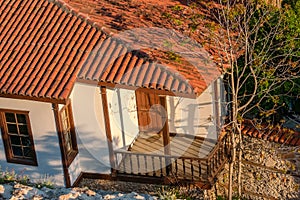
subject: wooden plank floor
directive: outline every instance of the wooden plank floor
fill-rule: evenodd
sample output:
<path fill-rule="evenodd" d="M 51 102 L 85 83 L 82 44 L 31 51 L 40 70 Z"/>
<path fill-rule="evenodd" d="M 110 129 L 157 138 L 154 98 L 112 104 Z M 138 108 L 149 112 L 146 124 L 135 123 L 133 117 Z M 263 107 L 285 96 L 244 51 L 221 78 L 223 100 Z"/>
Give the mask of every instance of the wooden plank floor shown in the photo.
<path fill-rule="evenodd" d="M 197 137 L 197 138 L 190 137 L 186 137 L 183 135 L 178 134 L 174 136 L 170 136 L 170 141 L 171 155 L 176 156 L 182 156 L 189 157 L 202 158 L 206 157 L 216 144 L 215 140 L 206 139 Z M 136 140 L 130 150 L 131 152 L 148 153 L 154 154 L 163 155 L 164 151 L 163 144 L 163 137 L 156 133 L 141 133 Z"/>
<path fill-rule="evenodd" d="M 157 176 L 167 176 L 166 166 L 166 162 L 163 156 L 164 152 L 162 136 L 158 134 L 144 133 L 137 138 L 130 150 L 132 154 L 124 156 L 122 160 L 119 165 L 119 172 L 124 173 L 140 175 Z M 177 157 L 205 158 L 215 145 L 216 142 L 212 140 L 204 140 L 203 138 L 199 138 L 185 137 L 181 135 L 177 135 L 170 137 L 170 141 L 171 155 Z M 170 162 L 172 163 L 172 173 L 168 175 L 171 175 L 175 176 L 179 179 L 200 180 L 198 181 L 205 179 L 207 174 L 206 169 L 205 161 L 185 160 L 172 158 Z M 139 153 L 145 154 L 158 155 L 156 156 L 148 156 L 138 155 Z"/>

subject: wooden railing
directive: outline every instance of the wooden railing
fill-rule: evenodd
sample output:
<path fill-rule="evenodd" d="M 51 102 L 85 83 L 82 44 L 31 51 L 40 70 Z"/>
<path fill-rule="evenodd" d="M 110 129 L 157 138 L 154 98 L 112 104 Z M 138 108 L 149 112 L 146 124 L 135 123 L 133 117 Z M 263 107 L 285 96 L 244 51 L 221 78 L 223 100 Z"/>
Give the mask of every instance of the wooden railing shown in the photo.
<path fill-rule="evenodd" d="M 228 159 L 229 151 L 229 138 L 226 134 L 217 144 L 214 148 L 210 153 L 207 158 L 208 173 L 210 173 L 207 175 L 213 179 L 216 177 L 216 176 L 223 168 Z"/>
<path fill-rule="evenodd" d="M 225 164 L 227 160 L 227 149 L 226 151 L 228 140 L 226 136 L 221 140 L 220 140 L 207 157 L 203 158 L 177 156 L 165 155 L 149 154 L 134 152 L 123 150 L 118 150 L 114 152 L 115 156 L 115 160 L 117 168 L 116 170 L 117 174 L 130 175 L 141 175 L 145 177 L 166 177 L 175 178 L 178 180 L 184 180 L 193 181 L 208 182 L 211 184 L 214 180 L 215 177 Z"/>
<path fill-rule="evenodd" d="M 128 151 L 115 151 L 115 155 L 116 161 L 119 164 L 117 168 L 117 173 L 125 174 L 140 175 L 144 175 L 148 176 L 157 177 L 174 176 L 180 179 L 191 180 L 203 180 L 206 176 L 206 159 L 189 157 L 180 157 L 163 155 L 149 154 L 135 153 Z"/>

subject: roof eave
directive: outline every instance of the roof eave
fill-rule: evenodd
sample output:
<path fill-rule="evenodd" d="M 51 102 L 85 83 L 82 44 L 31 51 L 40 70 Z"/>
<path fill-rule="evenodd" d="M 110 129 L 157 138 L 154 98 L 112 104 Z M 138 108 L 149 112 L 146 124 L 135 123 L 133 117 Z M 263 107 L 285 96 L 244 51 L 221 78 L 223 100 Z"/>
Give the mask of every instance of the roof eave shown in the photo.
<path fill-rule="evenodd" d="M 12 94 L 0 94 L 0 97 L 7 98 L 23 100 L 28 100 L 42 102 L 49 103 L 66 104 L 67 100 L 68 99 L 58 99 L 42 97 L 38 97 L 28 96 Z"/>

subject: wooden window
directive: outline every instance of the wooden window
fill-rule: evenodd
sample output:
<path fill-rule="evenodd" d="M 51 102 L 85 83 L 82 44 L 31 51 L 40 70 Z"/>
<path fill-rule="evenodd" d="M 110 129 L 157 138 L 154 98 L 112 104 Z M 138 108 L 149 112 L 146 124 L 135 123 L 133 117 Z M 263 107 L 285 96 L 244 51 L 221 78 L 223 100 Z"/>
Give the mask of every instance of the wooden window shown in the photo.
<path fill-rule="evenodd" d="M 61 109 L 60 114 L 60 118 L 62 131 L 63 139 L 63 148 L 66 155 L 67 163 L 68 167 L 69 166 L 76 156 L 78 152 L 77 142 L 76 141 L 76 137 L 73 120 L 71 106 L 71 104 L 68 104 Z"/>
<path fill-rule="evenodd" d="M 6 154 L 7 161 L 9 162 L 36 166 L 37 162 L 32 133 L 31 130 L 29 118 L 28 113 L 30 113 L 25 111 L 5 110 L 0 110 L 0 120 L 2 136 Z"/>

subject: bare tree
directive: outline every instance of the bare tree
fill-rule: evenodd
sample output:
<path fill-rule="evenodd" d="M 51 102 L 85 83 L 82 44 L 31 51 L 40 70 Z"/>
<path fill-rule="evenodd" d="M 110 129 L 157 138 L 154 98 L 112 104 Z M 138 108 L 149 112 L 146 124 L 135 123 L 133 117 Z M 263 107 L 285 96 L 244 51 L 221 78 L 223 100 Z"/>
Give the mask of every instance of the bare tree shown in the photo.
<path fill-rule="evenodd" d="M 231 153 L 229 161 L 229 175 L 228 198 L 232 200 L 233 194 L 233 184 L 234 164 L 237 163 L 238 169 L 238 197 L 242 196 L 242 182 L 241 178 L 243 147 L 242 138 L 243 138 L 241 129 L 244 118 L 258 118 L 262 121 L 275 120 L 278 113 L 285 105 L 282 101 L 283 96 L 289 96 L 292 92 L 293 88 L 298 87 L 295 80 L 299 80 L 299 65 L 296 52 L 299 52 L 298 48 L 290 44 L 291 40 L 297 40 L 297 38 L 282 39 L 287 30 L 285 18 L 284 9 L 279 6 L 270 4 L 266 1 L 248 1 L 244 0 L 220 1 L 211 10 L 212 15 L 217 24 L 208 39 L 213 40 L 217 47 L 219 55 L 222 59 L 222 67 L 229 86 L 229 91 L 231 98 L 228 103 L 228 107 L 230 111 L 230 119 L 226 126 L 231 138 Z M 282 90 L 286 85 L 290 85 L 290 90 Z"/>

